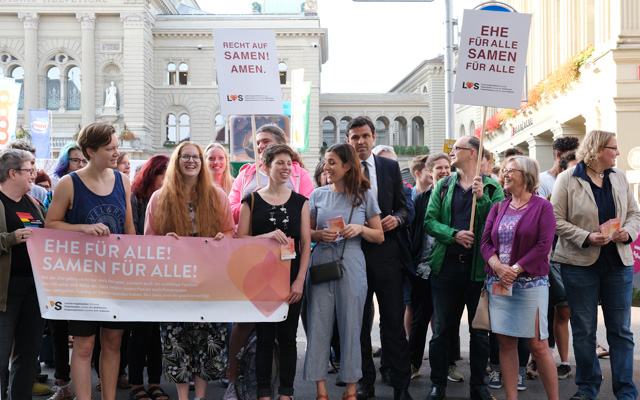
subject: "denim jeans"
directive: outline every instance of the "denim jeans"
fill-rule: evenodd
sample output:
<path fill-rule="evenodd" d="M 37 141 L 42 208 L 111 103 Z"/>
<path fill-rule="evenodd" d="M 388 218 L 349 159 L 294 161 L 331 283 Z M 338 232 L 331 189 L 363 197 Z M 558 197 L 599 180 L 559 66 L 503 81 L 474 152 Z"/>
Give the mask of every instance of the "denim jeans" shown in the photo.
<path fill-rule="evenodd" d="M 2 394 L 9 386 L 8 399 L 13 400 L 31 399 L 33 385 L 37 374 L 38 358 L 40 351 L 44 326 L 44 321 L 41 316 L 33 277 L 10 277 L 6 311 L 0 313 L 0 375 L 2 379 Z M 8 369 L 9 360 L 13 345 L 13 353 L 9 381 L 5 379 Z"/>
<path fill-rule="evenodd" d="M 633 380 L 634 343 L 630 325 L 633 273 L 633 267 L 611 267 L 607 264 L 597 263 L 587 267 L 562 264 L 561 272 L 571 313 L 571 321 L 576 368 L 575 382 L 579 391 L 595 399 L 599 392 L 602 379 L 600 366 L 596 353 L 597 307 L 600 299 L 604 316 L 608 343 L 610 348 L 610 360 L 613 391 L 617 399 L 636 399 L 638 392 Z"/>
<path fill-rule="evenodd" d="M 432 274 L 431 281 L 432 298 L 434 313 L 434 324 L 432 338 L 430 342 L 430 352 L 429 359 L 431 367 L 431 377 L 432 385 L 442 388 L 446 387 L 449 362 L 450 341 L 451 331 L 456 324 L 452 316 L 454 315 L 459 294 L 463 293 L 468 312 L 468 320 L 470 336 L 470 364 L 471 376 L 470 383 L 472 390 L 486 385 L 485 380 L 486 363 L 489 357 L 489 336 L 487 331 L 474 329 L 470 326 L 475 315 L 481 291 L 484 283 L 471 281 L 471 264 L 465 264 L 445 260 L 439 275 Z"/>

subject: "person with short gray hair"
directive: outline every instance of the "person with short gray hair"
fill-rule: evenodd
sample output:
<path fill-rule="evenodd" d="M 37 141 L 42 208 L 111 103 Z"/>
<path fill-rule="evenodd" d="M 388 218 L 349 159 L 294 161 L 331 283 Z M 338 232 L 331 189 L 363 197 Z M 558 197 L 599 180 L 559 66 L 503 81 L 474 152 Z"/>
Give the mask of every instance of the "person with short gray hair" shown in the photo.
<path fill-rule="evenodd" d="M 397 155 L 395 151 L 392 146 L 384 145 L 378 145 L 374 147 L 372 151 L 374 155 L 382 156 L 387 158 L 392 159 L 397 161 Z M 390 154 L 380 154 L 384 152 L 388 153 Z"/>
<path fill-rule="evenodd" d="M 35 179 L 37 171 L 35 164 L 35 157 L 36 149 L 33 145 L 21 140 L 17 140 L 19 141 L 11 142 L 7 147 L 11 149 L 16 149 L 23 150 L 28 152 L 33 155 L 32 168 L 34 173 L 31 185 L 31 189 L 28 194 L 44 203 L 47 196 L 47 190 L 40 186 L 35 184 Z"/>
<path fill-rule="evenodd" d="M 31 162 L 33 158 L 32 154 L 24 150 L 12 149 L 8 149 L 0 153 L 0 184 L 4 183 L 10 176 L 10 170 L 20 170 L 22 165 L 27 161 Z"/>
<path fill-rule="evenodd" d="M 32 163 L 33 157 L 27 150 L 9 149 L 0 153 L 0 225 L 2 229 L 0 233 L 0 331 L 0 376 L 9 376 L 8 380 L 3 379 L 0 393 L 8 393 L 7 399 L 30 399 L 37 372 L 38 356 L 40 352 L 45 321 L 41 317 L 32 268 L 26 244 L 30 237 L 33 229 L 44 227 L 44 207 L 28 195 L 33 174 Z M 13 349 L 11 370 L 9 373 L 9 361 Z"/>

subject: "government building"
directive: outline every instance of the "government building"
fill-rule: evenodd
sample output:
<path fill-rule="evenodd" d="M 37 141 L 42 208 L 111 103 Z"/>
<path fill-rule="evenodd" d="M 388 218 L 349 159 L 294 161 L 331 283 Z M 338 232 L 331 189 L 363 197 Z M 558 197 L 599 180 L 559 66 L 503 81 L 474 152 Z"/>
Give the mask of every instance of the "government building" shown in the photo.
<path fill-rule="evenodd" d="M 213 28 L 254 28 L 275 30 L 283 101 L 291 101 L 291 70 L 304 68 L 304 79 L 311 82 L 311 102 L 309 117 L 309 151 L 303 154 L 306 165 L 312 170 L 324 148 L 344 139 L 346 124 L 354 117 L 365 113 L 376 122 L 378 144 L 405 146 L 426 146 L 433 152 L 441 151 L 445 137 L 444 74 L 443 56 L 431 55 L 386 93 L 320 93 L 320 72 L 329 55 L 327 30 L 321 26 L 317 11 L 324 0 L 264 0 L 254 3 L 253 12 L 237 15 L 214 14 L 201 10 L 196 0 L 4 0 L 0 6 L 0 76 L 12 77 L 23 84 L 17 121 L 28 128 L 28 109 L 49 109 L 52 113 L 52 156 L 84 126 L 98 120 L 110 121 L 120 133 L 125 127 L 135 135 L 135 139 L 121 142 L 121 148 L 139 159 L 173 151 L 171 145 L 187 138 L 204 145 L 222 137 L 217 134 L 225 129 L 225 117 L 220 114 L 213 40 Z M 616 131 L 621 154 L 617 165 L 626 171 L 638 194 L 640 159 L 640 142 L 636 134 L 640 121 L 640 8 L 637 0 L 569 0 L 563 1 L 507 0 L 517 11 L 533 14 L 527 62 L 526 92 L 521 110 L 489 109 L 485 144 L 499 161 L 505 149 L 516 146 L 539 161 L 543 170 L 552 166 L 552 140 L 563 135 L 582 136 L 592 128 Z M 482 121 L 482 107 L 455 105 L 455 135 L 478 134 Z"/>

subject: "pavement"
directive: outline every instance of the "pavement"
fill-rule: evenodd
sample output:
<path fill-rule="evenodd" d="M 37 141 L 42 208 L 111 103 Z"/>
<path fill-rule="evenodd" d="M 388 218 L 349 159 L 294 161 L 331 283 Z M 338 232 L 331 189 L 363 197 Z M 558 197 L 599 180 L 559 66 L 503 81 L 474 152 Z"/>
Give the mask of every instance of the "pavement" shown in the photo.
<path fill-rule="evenodd" d="M 464 399 L 469 399 L 469 388 L 468 383 L 470 375 L 469 368 L 469 338 L 466 311 L 460 327 L 462 360 L 457 363 L 458 370 L 465 376 L 465 382 L 458 383 L 449 382 L 447 389 L 447 399 L 453 400 Z M 298 360 L 295 387 L 295 399 L 311 400 L 315 399 L 315 383 L 310 381 L 303 381 L 302 376 L 306 344 L 306 337 L 300 323 L 298 334 Z M 421 368 L 421 376 L 411 381 L 409 390 L 415 400 L 425 399 L 430 387 L 428 360 L 425 360 Z M 540 379 L 532 380 L 526 379 L 527 390 L 519 392 L 519 399 L 528 400 L 546 399 L 546 393 Z M 604 378 L 598 400 L 615 400 L 611 386 L 611 380 L 610 361 L 603 358 L 600 362 Z M 574 382 L 575 362 L 570 342 L 570 362 L 572 369 L 572 376 L 564 380 L 559 380 L 559 389 L 560 399 L 569 399 L 576 391 L 576 386 Z M 375 387 L 376 399 L 393 399 L 393 389 L 381 382 L 378 375 Z M 327 385 L 330 399 L 340 399 L 344 388 L 335 386 L 336 374 L 328 374 Z M 221 400 L 225 391 L 217 381 L 209 383 L 207 394 L 207 400 Z M 636 346 L 634 354 L 634 382 L 640 387 L 640 346 Z M 640 333 L 640 308 L 632 308 L 631 328 L 636 336 Z M 608 348 L 605 329 L 601 311 L 599 311 L 599 321 L 597 335 L 599 343 Z M 178 400 L 174 384 L 163 382 L 162 387 L 169 394 L 171 399 Z M 380 347 L 379 329 L 376 321 L 372 335 L 373 347 Z M 503 389 L 488 389 L 497 399 L 502 400 L 506 398 Z M 118 389 L 116 400 L 128 400 L 130 391 Z M 48 374 L 50 379 L 46 382 L 50 387 L 53 383 L 53 370 L 43 365 L 43 373 Z M 45 400 L 50 396 L 33 396 L 33 400 Z M 100 393 L 94 390 L 93 399 L 100 399 Z M 97 383 L 98 379 L 94 371 L 93 380 L 93 388 Z M 379 358 L 375 358 L 376 368 L 379 369 Z M 553 351 L 555 358 L 559 362 L 557 351 Z M 190 398 L 193 399 L 194 393 L 190 391 Z"/>

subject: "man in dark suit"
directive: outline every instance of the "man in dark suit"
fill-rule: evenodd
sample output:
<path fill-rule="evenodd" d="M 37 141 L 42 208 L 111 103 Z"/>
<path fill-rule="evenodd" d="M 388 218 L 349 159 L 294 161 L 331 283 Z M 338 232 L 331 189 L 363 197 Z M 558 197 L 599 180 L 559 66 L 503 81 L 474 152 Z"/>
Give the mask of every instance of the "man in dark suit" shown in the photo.
<path fill-rule="evenodd" d="M 363 173 L 370 179 L 372 192 L 379 202 L 382 226 L 385 233 L 385 241 L 379 245 L 363 241 L 362 246 L 367 266 L 368 291 L 361 337 L 362 366 L 363 376 L 358 385 L 357 392 L 357 400 L 364 400 L 375 395 L 374 385 L 376 374 L 372 357 L 371 340 L 371 322 L 365 311 L 370 309 L 374 291 L 378 301 L 380 316 L 382 347 L 387 357 L 391 374 L 391 382 L 394 389 L 394 399 L 401 400 L 412 399 L 408 391 L 410 379 L 410 365 L 408 344 L 403 324 L 404 309 L 401 270 L 405 257 L 400 243 L 399 230 L 407 221 L 407 206 L 404 194 L 401 174 L 398 162 L 373 155 L 372 150 L 376 135 L 373 121 L 365 116 L 359 116 L 347 124 L 347 142 L 354 147 L 361 161 Z"/>

